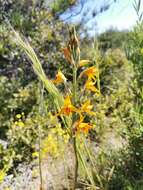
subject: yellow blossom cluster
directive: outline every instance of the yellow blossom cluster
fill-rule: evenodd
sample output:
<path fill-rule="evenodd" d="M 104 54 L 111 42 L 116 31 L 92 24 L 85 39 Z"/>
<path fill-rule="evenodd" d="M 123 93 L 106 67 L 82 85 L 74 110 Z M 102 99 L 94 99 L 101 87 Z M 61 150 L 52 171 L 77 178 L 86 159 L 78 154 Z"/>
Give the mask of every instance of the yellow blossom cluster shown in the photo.
<path fill-rule="evenodd" d="M 24 118 L 25 118 L 24 112 L 20 113 L 22 114 L 17 114 L 16 116 L 16 120 L 12 126 L 14 128 L 20 127 L 21 128 L 25 126 L 24 122 Z"/>
<path fill-rule="evenodd" d="M 64 149 L 66 144 L 69 142 L 70 136 L 66 131 L 67 130 L 62 129 L 60 124 L 55 127 L 54 127 L 49 130 L 49 134 L 42 140 L 41 145 L 41 154 L 42 158 L 46 158 L 48 155 L 48 154 L 53 157 L 56 158 Z M 39 157 L 39 152 L 33 152 L 32 154 L 33 158 Z"/>
<path fill-rule="evenodd" d="M 46 157 L 48 153 L 52 156 L 55 157 L 59 156 L 58 155 L 58 144 L 57 139 L 54 135 L 50 134 L 42 141 L 41 151 L 42 155 L 42 157 Z"/>

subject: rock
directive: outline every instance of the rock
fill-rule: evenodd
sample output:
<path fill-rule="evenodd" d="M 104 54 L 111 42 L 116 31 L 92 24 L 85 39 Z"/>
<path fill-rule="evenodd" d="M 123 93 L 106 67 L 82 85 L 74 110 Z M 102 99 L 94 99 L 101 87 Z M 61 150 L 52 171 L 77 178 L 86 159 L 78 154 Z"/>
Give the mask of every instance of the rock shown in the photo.
<path fill-rule="evenodd" d="M 5 141 L 1 139 L 0 140 L 0 145 L 2 145 L 4 149 L 6 149 L 8 145 L 7 141 Z"/>

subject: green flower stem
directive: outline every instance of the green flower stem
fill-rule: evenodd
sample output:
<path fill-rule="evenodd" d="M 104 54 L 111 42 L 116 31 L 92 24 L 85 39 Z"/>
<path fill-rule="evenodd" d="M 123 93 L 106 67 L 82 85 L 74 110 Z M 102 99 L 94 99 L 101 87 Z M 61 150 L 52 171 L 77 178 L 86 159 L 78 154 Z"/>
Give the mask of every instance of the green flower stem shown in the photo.
<path fill-rule="evenodd" d="M 75 165 L 74 178 L 74 188 L 73 189 L 75 190 L 76 189 L 78 174 L 78 161 L 77 148 L 76 141 L 76 137 L 74 137 L 73 140 L 73 145 L 75 157 Z"/>
<path fill-rule="evenodd" d="M 73 188 L 74 190 L 76 189 L 78 174 L 78 161 L 77 148 L 76 137 L 74 133 L 74 130 L 73 133 L 73 146 L 75 158 L 75 162 L 74 175 L 74 184 Z M 74 105 L 76 105 L 77 99 L 77 70 L 76 66 L 74 66 L 73 71 L 73 101 Z M 73 125 L 75 121 L 76 120 L 76 116 L 74 112 L 73 116 L 72 121 Z"/>
<path fill-rule="evenodd" d="M 96 167 L 93 160 L 92 155 L 90 153 L 89 149 L 86 144 L 85 139 L 83 139 L 85 150 L 86 151 L 88 155 L 93 168 L 94 168 L 95 174 L 97 179 L 100 184 L 100 185 L 103 189 L 103 184 L 100 177 L 97 172 Z"/>
<path fill-rule="evenodd" d="M 43 183 L 42 168 L 42 164 L 41 149 L 41 127 L 39 124 L 38 129 L 38 138 L 39 152 L 39 167 L 40 181 L 40 190 L 44 189 L 43 188 Z M 39 114 L 42 115 L 44 114 L 44 102 L 43 97 L 44 99 L 43 95 L 44 91 L 44 86 L 42 82 L 41 81 L 39 86 L 41 87 L 39 87 L 40 91 L 39 106 Z"/>
<path fill-rule="evenodd" d="M 85 170 L 89 180 L 90 180 L 91 186 L 92 184 L 94 188 L 92 189 L 95 190 L 96 190 L 96 188 L 93 178 L 91 174 L 91 172 L 88 168 L 85 160 L 83 157 L 82 151 L 81 153 L 79 146 L 77 149 L 77 152 L 79 156 L 81 163 L 84 169 Z"/>
<path fill-rule="evenodd" d="M 42 190 L 43 186 L 43 182 L 42 171 L 42 164 L 41 151 L 41 128 L 39 125 L 38 129 L 39 127 L 39 139 L 38 143 L 39 147 L 39 152 L 38 150 L 39 154 L 39 167 L 40 181 L 40 190 Z"/>

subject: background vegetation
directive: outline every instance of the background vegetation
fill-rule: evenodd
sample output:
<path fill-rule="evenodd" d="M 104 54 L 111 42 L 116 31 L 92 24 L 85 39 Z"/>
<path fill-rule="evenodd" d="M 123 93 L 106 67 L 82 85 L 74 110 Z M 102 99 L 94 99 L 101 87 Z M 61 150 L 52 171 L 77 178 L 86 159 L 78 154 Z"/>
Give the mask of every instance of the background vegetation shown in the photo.
<path fill-rule="evenodd" d="M 40 125 L 43 136 L 46 140 L 42 142 L 52 149 L 47 150 L 48 154 L 53 157 L 53 161 L 57 158 L 59 147 L 63 148 L 63 144 L 58 141 L 50 141 L 51 128 L 58 125 L 51 115 L 53 108 L 51 96 L 43 89 L 43 99 L 44 113 L 39 112 L 41 84 L 34 73 L 29 60 L 23 52 L 11 39 L 11 31 L 6 19 L 10 22 L 14 29 L 18 31 L 28 40 L 38 56 L 41 62 L 47 78 L 54 79 L 56 73 L 59 69 L 66 74 L 67 81 L 71 82 L 71 66 L 66 62 L 61 49 L 65 47 L 68 39 L 68 28 L 64 23 L 59 20 L 58 16 L 68 8 L 74 5 L 77 1 L 58 1 L 54 4 L 50 3 L 50 8 L 45 8 L 42 2 L 30 1 L 17 1 L 11 0 L 9 1 L 0 1 L 0 98 L 0 181 L 1 185 L 7 175 L 15 174 L 20 163 L 30 163 L 37 158 L 38 130 L 37 126 Z M 81 52 L 81 58 L 90 60 L 91 67 L 99 62 L 100 86 L 101 93 L 100 97 L 96 96 L 91 96 L 92 102 L 94 102 L 94 110 L 97 114 L 91 119 L 95 124 L 95 128 L 89 131 L 88 140 L 91 144 L 91 151 L 97 173 L 93 172 L 94 179 L 96 186 L 101 189 L 118 190 L 143 190 L 143 85 L 143 33 L 142 35 L 143 24 L 141 18 L 132 31 L 124 31 L 120 32 L 112 29 L 98 36 L 96 40 L 94 39 L 85 38 L 80 40 Z M 63 86 L 61 85 L 59 90 L 63 91 Z M 62 134 L 61 130 L 54 133 Z M 69 138 L 64 136 L 65 142 Z M 77 26 L 78 32 L 81 26 Z M 52 139 L 56 138 L 52 136 Z"/>

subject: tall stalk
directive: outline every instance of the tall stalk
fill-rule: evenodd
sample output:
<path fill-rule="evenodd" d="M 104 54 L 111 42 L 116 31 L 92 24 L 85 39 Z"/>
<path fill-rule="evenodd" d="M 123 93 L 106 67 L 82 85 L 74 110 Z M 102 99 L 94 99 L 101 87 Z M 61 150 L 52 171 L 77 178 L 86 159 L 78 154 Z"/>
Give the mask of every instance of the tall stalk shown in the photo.
<path fill-rule="evenodd" d="M 38 141 L 39 151 L 38 149 L 39 157 L 39 163 L 38 161 L 39 167 L 40 182 L 40 190 L 43 190 L 43 182 L 42 169 L 42 165 L 41 150 L 41 125 L 39 125 L 38 128 Z M 44 113 L 44 107 L 43 102 L 44 104 L 43 100 L 44 102 L 43 98 L 44 86 L 42 82 L 40 82 L 40 88 L 39 86 L 40 92 L 39 107 L 39 114 L 42 116 Z"/>
<path fill-rule="evenodd" d="M 41 151 L 41 126 L 38 126 L 39 130 L 38 137 L 39 135 L 38 144 L 39 148 L 38 152 L 39 154 L 39 158 L 38 162 L 39 168 L 40 182 L 40 190 L 43 190 L 43 182 L 42 169 L 42 164 Z"/>
<path fill-rule="evenodd" d="M 74 175 L 74 184 L 73 189 L 76 189 L 78 174 L 78 159 L 77 150 L 76 137 L 73 131 L 73 146 L 75 158 L 75 166 L 74 170 L 75 168 Z M 76 66 L 74 66 L 73 71 L 73 102 L 75 106 L 76 102 L 76 97 L 77 99 L 76 95 L 77 97 L 76 91 L 77 93 L 77 70 Z M 73 117 L 72 121 L 73 125 L 76 120 L 76 116 L 74 113 L 73 116 Z"/>
<path fill-rule="evenodd" d="M 44 115 L 43 98 L 43 92 L 44 88 L 47 90 L 53 99 L 53 102 L 56 108 L 56 111 L 58 111 L 58 114 L 61 118 L 63 123 L 66 128 L 70 133 L 70 136 L 72 133 L 72 144 L 75 158 L 74 177 L 73 190 L 75 190 L 77 186 L 78 175 L 79 169 L 79 162 L 81 162 L 85 169 L 90 182 L 93 186 L 95 185 L 91 175 L 91 172 L 88 171 L 87 164 L 85 164 L 86 160 L 83 159 L 79 149 L 78 142 L 79 142 L 76 135 L 77 134 L 76 132 L 84 133 L 88 133 L 88 130 L 93 126 L 86 122 L 85 122 L 83 117 L 83 121 L 80 120 L 81 114 L 87 112 L 88 114 L 88 109 L 91 110 L 88 107 L 92 107 L 92 105 L 85 105 L 87 106 L 87 111 L 84 110 L 81 106 L 77 108 L 78 88 L 77 71 L 80 65 L 80 51 L 78 37 L 77 39 L 75 28 L 72 28 L 72 29 L 69 34 L 70 34 L 70 39 L 68 44 L 67 47 L 63 48 L 63 51 L 66 59 L 71 65 L 73 69 L 73 83 L 72 94 L 70 93 L 68 94 L 68 98 L 71 94 L 72 98 L 72 103 L 70 97 L 68 103 L 64 100 L 63 95 L 58 89 L 55 85 L 52 80 L 49 80 L 44 72 L 41 64 L 37 56 L 32 48 L 28 42 L 23 41 L 19 35 L 13 30 L 13 31 L 15 35 L 17 44 L 22 48 L 30 59 L 34 70 L 41 82 L 41 84 L 40 91 L 41 89 L 40 98 L 39 111 L 40 115 Z M 41 164 L 42 166 L 41 153 L 41 137 L 42 129 L 40 125 L 39 127 L 39 165 L 40 177 L 41 189 L 39 190 L 42 190 L 43 186 L 42 171 Z M 87 80 L 86 82 L 88 82 L 89 76 L 89 74 L 94 76 L 94 72 L 92 71 L 93 67 L 89 68 L 88 73 L 86 68 L 83 73 L 86 74 Z M 98 88 L 100 92 L 100 79 L 98 74 Z M 98 62 L 99 58 L 95 61 L 97 65 L 97 69 L 99 67 Z M 86 90 L 92 90 L 87 88 Z M 71 116 L 72 114 L 72 117 L 68 117 L 66 116 Z M 71 101 L 70 105 L 66 105 L 70 103 Z M 60 77 L 62 78 L 61 74 Z M 89 73 L 90 70 L 91 73 Z M 96 59 L 96 55 L 95 58 Z"/>

